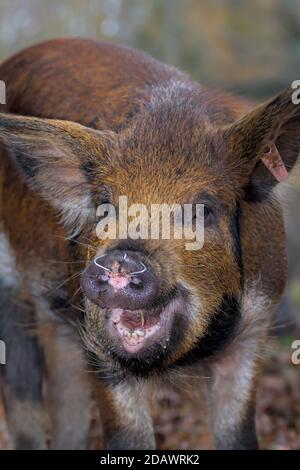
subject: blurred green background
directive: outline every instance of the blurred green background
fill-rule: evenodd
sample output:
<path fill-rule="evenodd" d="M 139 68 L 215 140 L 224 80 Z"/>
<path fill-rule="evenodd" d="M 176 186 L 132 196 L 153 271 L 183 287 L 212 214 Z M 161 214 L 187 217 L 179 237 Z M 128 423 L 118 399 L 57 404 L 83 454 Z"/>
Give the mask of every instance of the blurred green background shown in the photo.
<path fill-rule="evenodd" d="M 23 47 L 48 38 L 61 36 L 81 36 L 106 39 L 127 44 L 145 50 L 160 59 L 189 71 L 197 80 L 253 97 L 261 97 L 268 96 L 286 86 L 294 79 L 299 77 L 300 47 L 300 0 L 169 0 L 0 0 L 0 60 Z"/>

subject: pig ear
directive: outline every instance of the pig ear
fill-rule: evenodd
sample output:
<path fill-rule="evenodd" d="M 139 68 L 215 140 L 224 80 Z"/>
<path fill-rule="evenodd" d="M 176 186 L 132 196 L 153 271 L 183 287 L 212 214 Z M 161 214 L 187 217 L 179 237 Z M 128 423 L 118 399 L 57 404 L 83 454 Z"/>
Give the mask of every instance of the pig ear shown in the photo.
<path fill-rule="evenodd" d="M 292 99 L 296 90 L 288 89 L 266 103 L 259 106 L 240 120 L 231 125 L 225 132 L 225 139 L 228 144 L 231 163 L 236 173 L 245 178 L 245 198 L 260 199 L 269 194 L 276 183 L 283 180 L 296 163 L 300 149 L 300 106 Z"/>
<path fill-rule="evenodd" d="M 53 208 L 57 210 L 62 217 L 63 222 L 73 236 L 79 232 L 90 217 L 95 213 L 91 183 L 89 181 L 89 172 L 97 167 L 104 156 L 105 150 L 104 140 L 101 132 L 91 130 L 73 122 L 18 116 L 7 114 L 0 114 L 0 138 L 15 164 L 27 181 L 29 185 L 51 204 Z"/>

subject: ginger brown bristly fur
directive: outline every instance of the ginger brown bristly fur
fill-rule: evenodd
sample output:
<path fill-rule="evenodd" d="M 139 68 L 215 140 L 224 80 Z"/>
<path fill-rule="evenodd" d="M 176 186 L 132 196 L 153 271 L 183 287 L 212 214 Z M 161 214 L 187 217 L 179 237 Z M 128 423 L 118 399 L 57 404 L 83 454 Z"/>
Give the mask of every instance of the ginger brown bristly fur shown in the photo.
<path fill-rule="evenodd" d="M 280 300 L 286 277 L 285 237 L 280 204 L 274 195 L 276 181 L 260 161 L 267 143 L 275 143 L 289 171 L 294 165 L 299 152 L 300 140 L 295 131 L 299 128 L 300 110 L 291 101 L 291 89 L 253 110 L 243 101 L 203 87 L 178 70 L 128 48 L 92 40 L 62 39 L 39 44 L 23 51 L 4 62 L 0 68 L 0 78 L 7 86 L 7 104 L 0 116 L 1 167 L 1 230 L 4 251 L 9 246 L 8 267 L 0 272 L 3 290 L 10 274 L 8 303 L 28 301 L 31 314 L 23 317 L 36 324 L 38 346 L 21 331 L 23 352 L 44 354 L 40 374 L 48 376 L 55 385 L 52 430 L 54 447 L 66 446 L 72 448 L 85 447 L 88 416 L 75 405 L 84 396 L 88 407 L 87 378 L 83 373 L 83 358 L 78 363 L 78 374 L 70 360 L 66 362 L 66 370 L 72 369 L 72 376 L 82 376 L 82 391 L 77 380 L 73 406 L 57 399 L 64 381 L 61 364 L 57 377 L 51 369 L 51 354 L 57 354 L 56 333 L 45 340 L 45 330 L 49 322 L 67 329 L 65 339 L 80 356 L 86 347 L 98 376 L 94 387 L 101 391 L 99 400 L 109 448 L 153 448 L 154 438 L 143 389 L 154 382 L 191 371 L 196 377 L 205 371 L 216 448 L 255 448 L 257 444 L 254 421 L 256 384 L 272 311 Z M 92 262 L 95 256 L 115 250 L 127 251 L 146 264 L 160 282 L 155 305 L 167 309 L 170 301 L 177 306 L 167 334 L 135 356 L 125 352 L 108 330 L 109 309 L 100 308 L 80 292 L 80 275 Z M 184 240 L 99 240 L 96 235 L 96 207 L 103 202 L 117 203 L 120 195 L 128 196 L 128 204 L 171 204 L 204 203 L 209 210 L 205 223 L 205 243 L 200 251 L 186 251 Z M 13 418 L 11 428 L 16 442 L 30 447 L 45 446 L 43 439 L 24 440 L 24 426 L 18 425 Z M 67 419 L 82 424 L 82 433 L 71 433 L 69 441 L 62 431 L 62 419 L 58 419 L 60 407 Z M 8 368 L 4 382 L 17 400 L 25 400 L 17 378 Z M 42 406 L 41 376 L 28 400 L 36 409 Z M 10 343 L 13 327 L 5 326 L 14 319 L 6 317 L 0 320 L 0 337 Z M 143 410 L 133 407 L 137 400 L 143 401 Z M 77 340 L 79 331 L 84 339 L 82 347 Z M 40 417 L 36 426 L 40 435 Z M 7 399 L 8 421 L 10 404 Z"/>

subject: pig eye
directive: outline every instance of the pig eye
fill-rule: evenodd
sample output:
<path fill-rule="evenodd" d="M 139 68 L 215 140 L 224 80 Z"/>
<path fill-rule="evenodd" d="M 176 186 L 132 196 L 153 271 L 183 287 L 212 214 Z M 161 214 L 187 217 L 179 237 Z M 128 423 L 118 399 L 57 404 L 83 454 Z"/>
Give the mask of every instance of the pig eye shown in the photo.
<path fill-rule="evenodd" d="M 213 215 L 213 211 L 212 208 L 205 204 L 203 204 L 204 206 L 204 219 L 206 224 L 210 223 L 212 219 Z M 197 220 L 196 219 L 196 208 L 197 207 L 193 206 L 193 221 Z"/>

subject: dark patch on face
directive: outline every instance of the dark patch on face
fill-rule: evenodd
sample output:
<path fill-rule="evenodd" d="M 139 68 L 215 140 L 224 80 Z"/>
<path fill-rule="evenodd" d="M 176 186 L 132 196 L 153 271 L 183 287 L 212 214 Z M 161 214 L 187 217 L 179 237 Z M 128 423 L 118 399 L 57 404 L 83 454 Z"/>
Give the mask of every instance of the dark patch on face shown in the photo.
<path fill-rule="evenodd" d="M 241 284 L 243 284 L 243 266 L 242 253 L 240 233 L 241 208 L 239 203 L 237 203 L 237 205 L 235 213 L 232 219 L 231 218 L 230 229 L 233 245 L 233 253 L 237 264 L 239 268 L 241 279 Z"/>
<path fill-rule="evenodd" d="M 212 316 L 205 335 L 201 338 L 199 338 L 198 342 L 192 350 L 188 352 L 176 362 L 175 366 L 183 366 L 190 365 L 197 361 L 205 359 L 210 356 L 223 350 L 230 342 L 234 338 L 241 315 L 239 304 L 235 298 L 224 297 L 221 305 L 217 312 Z"/>

